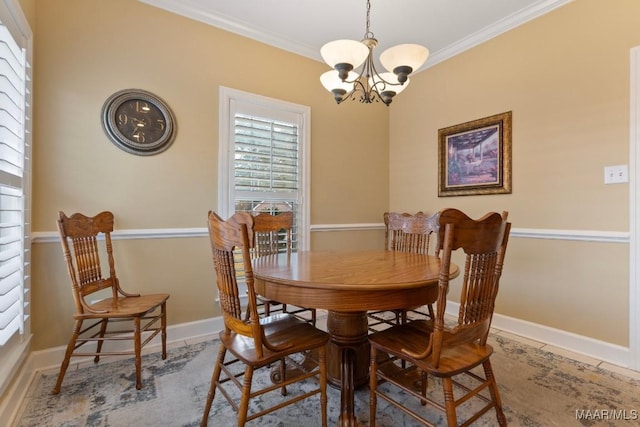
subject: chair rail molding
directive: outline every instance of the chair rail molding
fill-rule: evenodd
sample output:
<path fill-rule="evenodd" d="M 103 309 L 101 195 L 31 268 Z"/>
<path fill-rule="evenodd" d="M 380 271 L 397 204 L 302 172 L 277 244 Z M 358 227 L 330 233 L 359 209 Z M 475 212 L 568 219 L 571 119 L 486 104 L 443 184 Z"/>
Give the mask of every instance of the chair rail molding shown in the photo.
<path fill-rule="evenodd" d="M 629 243 L 631 233 L 626 231 L 571 230 L 553 229 L 519 228 L 512 228 L 510 236 L 514 238 L 523 238 L 557 240 L 617 243 Z M 123 229 L 113 232 L 112 239 L 117 240 L 146 239 L 190 238 L 199 237 L 208 237 L 207 229 L 203 227 L 196 228 L 166 228 L 144 229 Z M 384 223 L 350 223 L 348 224 L 316 224 L 310 226 L 310 232 L 316 232 L 363 231 L 370 230 L 384 230 Z M 32 243 L 44 243 L 59 242 L 58 233 L 53 231 L 32 232 Z"/>

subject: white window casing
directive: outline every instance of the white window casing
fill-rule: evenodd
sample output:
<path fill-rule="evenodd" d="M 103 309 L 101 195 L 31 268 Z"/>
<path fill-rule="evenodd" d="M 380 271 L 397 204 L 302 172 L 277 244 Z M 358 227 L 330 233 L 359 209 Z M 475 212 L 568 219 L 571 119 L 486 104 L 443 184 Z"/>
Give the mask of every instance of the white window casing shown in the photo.
<path fill-rule="evenodd" d="M 294 210 L 294 247 L 298 250 L 309 249 L 309 232 L 310 120 L 310 107 L 303 106 L 227 88 L 220 87 L 220 124 L 219 151 L 218 214 L 225 219 L 237 210 L 262 211 Z"/>
<path fill-rule="evenodd" d="M 26 357 L 30 335 L 30 262 L 31 172 L 32 58 L 33 35 L 17 0 L 0 0 L 0 361 L 0 394 L 4 391 L 20 363 Z"/>

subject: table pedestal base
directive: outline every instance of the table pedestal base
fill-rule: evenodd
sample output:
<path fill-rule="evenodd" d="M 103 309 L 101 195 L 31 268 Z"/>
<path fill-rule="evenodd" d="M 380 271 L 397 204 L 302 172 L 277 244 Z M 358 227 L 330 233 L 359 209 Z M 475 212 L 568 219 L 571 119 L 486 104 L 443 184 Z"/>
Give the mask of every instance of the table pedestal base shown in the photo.
<path fill-rule="evenodd" d="M 365 312 L 342 312 L 328 311 L 327 328 L 331 337 L 328 345 L 327 368 L 327 379 L 330 385 L 341 388 L 341 411 L 338 424 L 341 427 L 350 427 L 358 425 L 355 418 L 354 397 L 355 389 L 368 384 L 369 364 L 368 323 Z"/>

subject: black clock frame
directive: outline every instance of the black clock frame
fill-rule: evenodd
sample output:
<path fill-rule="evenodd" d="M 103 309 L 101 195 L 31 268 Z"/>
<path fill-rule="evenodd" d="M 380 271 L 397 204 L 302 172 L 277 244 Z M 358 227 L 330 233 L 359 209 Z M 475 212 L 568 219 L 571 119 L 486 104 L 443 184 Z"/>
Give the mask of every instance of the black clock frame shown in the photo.
<path fill-rule="evenodd" d="M 102 125 L 106 134 L 113 143 L 119 148 L 131 154 L 146 156 L 158 154 L 168 149 L 175 139 L 176 133 L 176 123 L 175 118 L 171 110 L 163 100 L 151 92 L 139 89 L 126 89 L 117 92 L 110 96 L 105 102 L 102 109 Z M 116 115 L 119 107 L 132 100 L 139 100 L 148 103 L 159 110 L 164 119 L 165 127 L 161 136 L 157 140 L 149 142 L 140 142 L 129 138 L 120 131 Z"/>

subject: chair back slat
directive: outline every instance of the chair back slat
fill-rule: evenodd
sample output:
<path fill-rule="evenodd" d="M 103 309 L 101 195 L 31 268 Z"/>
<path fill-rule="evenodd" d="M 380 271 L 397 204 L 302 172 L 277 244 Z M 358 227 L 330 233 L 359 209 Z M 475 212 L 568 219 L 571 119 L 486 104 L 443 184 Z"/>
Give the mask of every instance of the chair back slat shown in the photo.
<path fill-rule="evenodd" d="M 113 297 L 117 305 L 118 291 L 117 280 L 115 272 L 111 234 L 114 227 L 114 217 L 111 212 L 105 211 L 91 217 L 78 213 L 69 216 L 59 211 L 59 218 L 57 222 L 64 256 L 71 281 L 77 314 L 84 313 L 87 309 L 86 297 L 101 290 L 111 288 Z M 103 277 L 101 252 L 106 256 L 110 275 Z M 99 241 L 104 240 L 104 248 L 102 252 Z"/>
<path fill-rule="evenodd" d="M 422 211 L 412 215 L 407 213 L 389 212 L 384 213 L 385 229 L 385 247 L 389 250 L 393 251 L 408 252 L 423 254 L 428 254 L 430 250 L 431 237 L 437 230 L 437 218 L 425 215 Z"/>
<path fill-rule="evenodd" d="M 486 343 L 494 310 L 510 228 L 510 224 L 506 220 L 507 214 L 490 213 L 475 221 L 457 209 L 445 209 L 438 214 L 439 229 L 438 248 L 441 254 L 441 272 L 439 278 L 439 291 L 437 305 L 438 310 L 434 323 L 434 332 L 432 336 L 432 358 L 434 366 L 438 366 L 440 351 L 443 347 L 467 343 L 478 342 L 481 346 Z M 449 286 L 449 273 L 452 253 L 458 250 L 464 251 L 465 259 L 460 296 L 460 305 L 457 322 L 452 326 L 445 325 L 444 317 Z"/>
<path fill-rule="evenodd" d="M 102 279 L 102 274 L 101 270 L 98 244 L 98 240 L 96 236 L 90 236 L 86 237 L 81 237 L 72 239 L 73 248 L 76 256 L 78 275 L 78 279 L 81 284 L 84 284 L 97 281 Z"/>
<path fill-rule="evenodd" d="M 276 214 L 260 213 L 254 217 L 254 230 L 255 244 L 253 253 L 256 257 L 275 254 L 282 252 L 291 253 L 292 248 L 293 212 L 289 211 Z"/>
<path fill-rule="evenodd" d="M 234 266 L 234 260 L 233 253 L 222 249 L 213 249 L 213 258 L 217 279 L 217 283 L 219 290 L 219 298 L 221 307 L 224 312 L 230 314 L 234 317 L 237 317 L 241 310 L 240 297 L 237 290 L 236 272 Z"/>
<path fill-rule="evenodd" d="M 254 338 L 258 355 L 262 356 L 262 340 L 263 332 L 259 322 L 251 259 L 251 251 L 254 247 L 254 220 L 250 213 L 244 212 L 237 212 L 225 221 L 211 210 L 208 215 L 208 224 L 220 304 L 227 333 L 233 332 Z M 238 252 L 240 255 L 248 291 L 247 295 L 250 315 L 248 321 L 244 320 L 236 271 L 236 259 Z"/>

